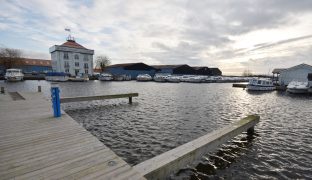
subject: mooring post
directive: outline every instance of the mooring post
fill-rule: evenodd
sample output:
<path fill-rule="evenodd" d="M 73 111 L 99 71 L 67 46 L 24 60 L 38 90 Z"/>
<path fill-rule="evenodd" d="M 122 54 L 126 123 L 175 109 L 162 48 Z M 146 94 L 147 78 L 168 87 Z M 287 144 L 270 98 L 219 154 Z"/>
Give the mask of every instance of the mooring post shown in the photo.
<path fill-rule="evenodd" d="M 132 104 L 132 97 L 129 97 L 129 104 Z"/>
<path fill-rule="evenodd" d="M 41 86 L 38 86 L 38 92 L 41 92 Z"/>
<path fill-rule="evenodd" d="M 61 117 L 60 98 L 59 92 L 60 94 L 60 92 L 58 84 L 54 83 L 52 83 L 51 86 L 51 92 L 52 104 L 54 117 Z"/>
<path fill-rule="evenodd" d="M 253 135 L 254 133 L 254 126 L 247 129 L 247 135 Z"/>
<path fill-rule="evenodd" d="M 5 91 L 4 87 L 1 87 L 1 93 L 4 94 L 5 92 Z"/>

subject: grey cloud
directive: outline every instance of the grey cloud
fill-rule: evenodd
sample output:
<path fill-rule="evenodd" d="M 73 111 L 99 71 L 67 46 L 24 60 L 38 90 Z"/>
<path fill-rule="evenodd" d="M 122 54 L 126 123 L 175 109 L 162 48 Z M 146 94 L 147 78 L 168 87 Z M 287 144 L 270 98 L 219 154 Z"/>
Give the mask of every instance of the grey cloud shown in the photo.
<path fill-rule="evenodd" d="M 277 46 L 293 42 L 302 40 L 312 38 L 312 35 L 306 35 L 308 36 L 304 36 L 288 39 L 272 43 L 266 43 L 254 45 L 257 47 L 253 49 L 250 51 L 261 50 L 259 49 L 270 48 L 276 46 Z"/>

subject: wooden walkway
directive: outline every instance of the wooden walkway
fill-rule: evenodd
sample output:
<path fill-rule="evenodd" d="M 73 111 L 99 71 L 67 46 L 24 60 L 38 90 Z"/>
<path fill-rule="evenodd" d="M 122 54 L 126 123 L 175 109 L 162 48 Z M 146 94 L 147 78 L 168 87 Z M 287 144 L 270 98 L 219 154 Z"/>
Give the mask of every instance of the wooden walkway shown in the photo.
<path fill-rule="evenodd" d="M 0 94 L 0 179 L 102 179 L 145 179 L 142 176 L 95 137 L 93 136 L 63 111 L 61 118 L 54 118 L 52 114 L 51 102 L 44 97 L 41 93 L 18 93 L 13 96 L 9 94 Z M 22 98 L 15 99 L 19 94 Z"/>

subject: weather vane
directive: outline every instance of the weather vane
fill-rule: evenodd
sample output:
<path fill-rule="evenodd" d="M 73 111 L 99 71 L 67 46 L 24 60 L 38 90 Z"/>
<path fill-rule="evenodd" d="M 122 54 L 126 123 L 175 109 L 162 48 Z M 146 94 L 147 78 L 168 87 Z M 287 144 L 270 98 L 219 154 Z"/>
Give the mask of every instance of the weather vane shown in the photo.
<path fill-rule="evenodd" d="M 67 40 L 76 41 L 73 39 L 75 38 L 71 36 L 71 29 L 67 28 L 65 28 L 65 31 L 69 32 L 69 34 Z"/>

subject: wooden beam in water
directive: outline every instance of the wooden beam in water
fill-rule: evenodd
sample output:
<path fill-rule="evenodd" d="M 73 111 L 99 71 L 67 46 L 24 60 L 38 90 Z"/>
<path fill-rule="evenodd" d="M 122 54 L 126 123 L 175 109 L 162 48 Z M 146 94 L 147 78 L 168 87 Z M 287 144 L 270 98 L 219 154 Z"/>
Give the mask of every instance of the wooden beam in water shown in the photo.
<path fill-rule="evenodd" d="M 108 95 L 92 96 L 86 96 L 70 97 L 64 97 L 60 99 L 61 101 L 61 103 L 65 103 L 76 102 L 84 101 L 101 100 L 108 99 L 125 98 L 129 98 L 129 103 L 132 103 L 132 97 L 138 97 L 138 93 L 130 93 L 126 94 L 122 94 Z"/>
<path fill-rule="evenodd" d="M 176 148 L 166 152 L 151 159 L 145 161 L 133 167 L 137 171 L 141 173 L 142 175 L 148 179 L 165 179 L 171 174 L 175 172 L 189 164 L 203 157 L 207 153 L 213 151 L 218 148 L 218 146 L 226 142 L 245 131 L 252 132 L 253 127 L 260 121 L 260 117 L 256 115 L 251 115 L 237 122 L 236 122 L 216 131 L 210 133 Z"/>
<path fill-rule="evenodd" d="M 245 88 L 247 87 L 247 84 L 235 84 L 235 82 L 232 86 L 232 87 Z"/>

